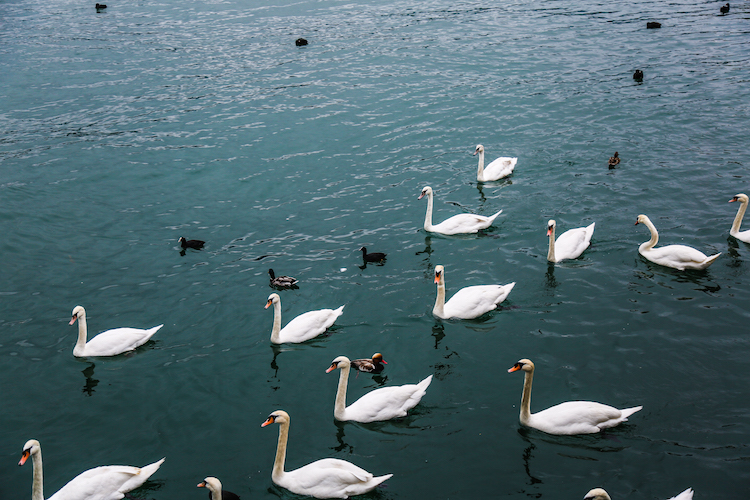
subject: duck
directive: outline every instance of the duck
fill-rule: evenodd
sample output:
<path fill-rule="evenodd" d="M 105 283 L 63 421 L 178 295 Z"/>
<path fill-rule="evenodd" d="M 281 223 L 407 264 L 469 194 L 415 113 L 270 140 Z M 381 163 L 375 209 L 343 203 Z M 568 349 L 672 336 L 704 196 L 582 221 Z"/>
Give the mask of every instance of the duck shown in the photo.
<path fill-rule="evenodd" d="M 608 165 L 610 169 L 615 167 L 616 166 L 620 163 L 619 153 L 616 151 L 613 156 L 609 158 Z"/>
<path fill-rule="evenodd" d="M 484 165 L 484 145 L 478 144 L 473 155 L 479 154 L 478 163 L 477 182 L 486 182 L 495 181 L 511 175 L 517 162 L 517 157 L 500 157 L 494 160 L 485 168 Z"/>
<path fill-rule="evenodd" d="M 234 493 L 222 489 L 222 484 L 218 478 L 209 476 L 205 478 L 203 482 L 199 483 L 196 487 L 206 487 L 209 491 L 209 500 L 238 500 L 241 498 Z"/>
<path fill-rule="evenodd" d="M 638 69 L 634 71 L 633 78 L 633 79 L 638 82 L 640 82 L 643 80 L 644 76 L 644 74 L 642 70 Z"/>
<path fill-rule="evenodd" d="M 477 318 L 493 310 L 508 297 L 516 283 L 514 282 L 504 285 L 480 285 L 465 287 L 456 292 L 449 300 L 445 303 L 445 267 L 439 264 L 435 269 L 434 281 L 437 285 L 437 296 L 432 314 L 442 319 L 456 318 L 461 319 L 472 319 Z"/>
<path fill-rule="evenodd" d="M 381 262 L 385 260 L 387 254 L 379 252 L 368 253 L 366 247 L 362 246 L 359 250 L 362 252 L 363 260 L 366 262 Z"/>
<path fill-rule="evenodd" d="M 547 234 L 549 241 L 547 260 L 554 263 L 569 259 L 575 259 L 581 256 L 584 251 L 588 248 L 595 228 L 595 223 L 590 224 L 589 226 L 576 228 L 568 230 L 563 233 L 555 240 L 556 221 L 552 219 L 548 221 L 548 226 Z"/>
<path fill-rule="evenodd" d="M 596 488 L 589 491 L 584 498 L 584 500 L 611 500 L 610 496 L 604 489 L 600 488 Z M 693 492 L 692 488 L 688 488 L 676 496 L 670 498 L 669 500 L 692 500 L 694 492 Z"/>
<path fill-rule="evenodd" d="M 139 487 L 159 469 L 165 458 L 141 468 L 130 466 L 101 466 L 86 471 L 78 475 L 47 500 L 121 500 L 126 493 Z M 39 441 L 32 439 L 25 443 L 19 465 L 22 466 L 31 456 L 33 468 L 32 500 L 44 500 L 43 489 L 43 469 L 41 447 Z"/>
<path fill-rule="evenodd" d="M 649 22 L 647 22 L 647 29 L 657 29 L 661 28 L 661 23 L 653 21 Z"/>
<path fill-rule="evenodd" d="M 283 275 L 277 277 L 272 269 L 268 269 L 268 273 L 270 277 L 270 286 L 274 288 L 293 288 L 298 283 L 297 279 L 292 277 Z"/>
<path fill-rule="evenodd" d="M 382 353 L 374 353 L 371 358 L 356 359 L 351 361 L 351 365 L 359 372 L 363 372 L 377 374 L 381 373 L 384 369 L 384 365 L 388 364 L 383 358 Z"/>
<path fill-rule="evenodd" d="M 548 434 L 561 435 L 572 435 L 597 433 L 604 429 L 613 427 L 627 420 L 627 417 L 643 408 L 639 406 L 621 410 L 614 407 L 595 402 L 583 401 L 568 401 L 533 414 L 530 410 L 531 389 L 534 370 L 534 364 L 528 359 L 521 359 L 508 370 L 509 374 L 520 370 L 525 372 L 520 414 L 520 423 L 525 426 L 537 429 Z"/>
<path fill-rule="evenodd" d="M 201 250 L 204 246 L 206 241 L 198 240 L 187 240 L 183 237 L 179 237 L 178 241 L 183 249 L 192 248 L 190 249 Z"/>
<path fill-rule="evenodd" d="M 369 472 L 347 461 L 333 458 L 327 458 L 318 460 L 293 471 L 284 471 L 290 421 L 290 417 L 288 413 L 282 410 L 276 410 L 261 424 L 262 428 L 274 423 L 279 424 L 279 435 L 275 459 L 272 474 L 272 480 L 275 484 L 296 494 L 324 499 L 333 498 L 339 498 L 344 499 L 371 491 L 394 475 L 388 474 L 376 477 Z"/>
<path fill-rule="evenodd" d="M 446 235 L 463 234 L 471 234 L 476 233 L 480 230 L 490 227 L 502 210 L 490 216 L 485 216 L 467 213 L 455 215 L 436 225 L 432 225 L 433 197 L 433 189 L 429 186 L 425 186 L 422 191 L 418 199 L 422 199 L 424 196 L 428 196 L 428 202 L 424 225 L 425 231 L 438 233 Z"/>
<path fill-rule="evenodd" d="M 344 304 L 336 309 L 325 309 L 310 311 L 297 316 L 281 330 L 281 302 L 278 294 L 274 293 L 269 296 L 265 307 L 266 309 L 272 305 L 274 308 L 274 319 L 271 336 L 271 342 L 275 344 L 290 343 L 300 343 L 311 339 L 326 331 L 329 327 L 333 325 L 337 318 L 343 314 Z"/>
<path fill-rule="evenodd" d="M 730 8 L 730 4 L 728 3 L 725 5 L 720 7 L 720 12 L 723 14 L 725 14 L 729 12 Z"/>
<path fill-rule="evenodd" d="M 637 218 L 636 225 L 641 223 L 647 226 L 651 233 L 651 239 L 643 243 L 639 246 L 639 253 L 648 260 L 657 264 L 680 270 L 700 270 L 705 269 L 713 263 L 721 254 L 720 253 L 708 256 L 696 249 L 685 245 L 669 245 L 658 248 L 654 248 L 658 241 L 658 233 L 654 225 L 646 215 L 640 214 Z"/>
<path fill-rule="evenodd" d="M 747 208 L 749 199 L 747 195 L 742 193 L 739 193 L 729 200 L 729 202 L 735 202 L 739 201 L 740 205 L 730 230 L 730 235 L 746 243 L 750 243 L 750 230 L 740 231 L 740 226 Z"/>
<path fill-rule="evenodd" d="M 162 328 L 163 324 L 147 329 L 141 329 L 125 327 L 108 330 L 100 333 L 87 342 L 87 331 L 86 312 L 83 306 L 78 305 L 72 310 L 72 318 L 68 325 L 72 325 L 78 320 L 78 339 L 73 351 L 74 357 L 98 357 L 113 356 L 134 350 L 148 341 L 156 332 Z"/>
<path fill-rule="evenodd" d="M 333 360 L 326 372 L 327 374 L 336 369 L 341 369 L 334 408 L 334 416 L 337 421 L 353 421 L 364 423 L 383 421 L 406 416 L 408 411 L 420 402 L 432 380 L 432 374 L 417 384 L 412 384 L 380 388 L 369 392 L 347 407 L 346 402 L 346 394 L 351 363 L 347 356 L 339 356 Z"/>

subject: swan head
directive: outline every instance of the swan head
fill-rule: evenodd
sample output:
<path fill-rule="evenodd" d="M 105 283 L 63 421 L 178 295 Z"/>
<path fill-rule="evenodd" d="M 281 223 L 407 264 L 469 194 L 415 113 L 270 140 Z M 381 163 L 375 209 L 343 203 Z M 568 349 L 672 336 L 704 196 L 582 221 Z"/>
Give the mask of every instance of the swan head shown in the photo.
<path fill-rule="evenodd" d="M 23 448 L 22 456 L 18 464 L 20 466 L 24 465 L 30 456 L 39 453 L 41 450 L 40 444 L 36 439 L 31 439 L 26 442 Z"/>
<path fill-rule="evenodd" d="M 350 366 L 350 360 L 345 356 L 339 356 L 333 360 L 330 366 L 326 371 L 327 374 L 334 370 L 338 368 L 342 368 Z"/>
<path fill-rule="evenodd" d="M 640 223 L 644 223 L 650 222 L 650 219 L 645 215 L 641 214 L 639 215 L 638 215 L 635 225 L 637 225 Z"/>
<path fill-rule="evenodd" d="M 484 146 L 480 144 L 478 145 L 477 145 L 474 153 L 472 154 L 475 155 L 479 153 L 484 153 Z"/>
<path fill-rule="evenodd" d="M 199 483 L 196 487 L 206 487 L 209 491 L 217 493 L 222 491 L 222 485 L 218 478 L 212 477 L 206 477 L 203 482 Z"/>
<path fill-rule="evenodd" d="M 424 196 L 428 195 L 432 195 L 433 191 L 431 187 L 429 186 L 425 186 L 422 190 L 420 195 L 418 198 L 418 199 L 422 199 Z"/>
<path fill-rule="evenodd" d="M 374 353 L 371 358 L 373 362 L 378 363 L 388 364 L 383 358 L 382 354 L 380 353 Z"/>
<path fill-rule="evenodd" d="M 555 228 L 556 228 L 556 221 L 552 219 L 551 218 L 548 222 L 547 226 L 547 236 L 550 236 Z"/>
<path fill-rule="evenodd" d="M 746 194 L 740 193 L 739 193 L 729 200 L 729 202 L 734 202 L 738 201 L 742 203 L 743 204 L 748 203 L 749 198 Z"/>
<path fill-rule="evenodd" d="M 528 359 L 521 359 L 516 363 L 508 370 L 508 374 L 519 370 L 522 370 L 529 373 L 534 371 L 534 365 L 532 361 Z"/>
<path fill-rule="evenodd" d="M 278 294 L 274 293 L 272 293 L 268 298 L 265 307 L 266 309 L 272 305 L 280 302 L 280 298 Z"/>
<path fill-rule="evenodd" d="M 75 321 L 81 319 L 85 319 L 85 314 L 86 316 L 85 309 L 81 306 L 77 306 L 73 309 L 72 314 L 72 318 L 69 323 L 69 325 L 74 325 Z"/>
<path fill-rule="evenodd" d="M 444 266 L 440 265 L 435 266 L 435 270 L 434 283 L 438 284 L 442 281 L 444 280 Z"/>
<path fill-rule="evenodd" d="M 596 488 L 589 491 L 584 498 L 584 500 L 612 500 L 608 494 L 604 489 L 600 488 Z"/>
<path fill-rule="evenodd" d="M 274 423 L 279 423 L 290 422 L 290 417 L 285 411 L 281 410 L 276 410 L 270 414 L 267 418 L 261 425 L 261 428 Z"/>

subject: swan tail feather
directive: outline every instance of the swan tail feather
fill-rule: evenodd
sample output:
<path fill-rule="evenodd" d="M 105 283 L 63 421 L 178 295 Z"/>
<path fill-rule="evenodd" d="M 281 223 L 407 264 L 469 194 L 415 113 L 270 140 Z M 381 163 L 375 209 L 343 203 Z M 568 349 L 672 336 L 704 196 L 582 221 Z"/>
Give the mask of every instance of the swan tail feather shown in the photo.
<path fill-rule="evenodd" d="M 622 409 L 621 412 L 622 419 L 625 420 L 631 415 L 639 411 L 644 407 L 642 406 L 636 406 L 638 407 L 634 407 L 626 409 Z"/>
<path fill-rule="evenodd" d="M 692 500 L 693 498 L 694 491 L 690 487 L 685 490 L 676 496 L 669 499 L 670 500 Z"/>

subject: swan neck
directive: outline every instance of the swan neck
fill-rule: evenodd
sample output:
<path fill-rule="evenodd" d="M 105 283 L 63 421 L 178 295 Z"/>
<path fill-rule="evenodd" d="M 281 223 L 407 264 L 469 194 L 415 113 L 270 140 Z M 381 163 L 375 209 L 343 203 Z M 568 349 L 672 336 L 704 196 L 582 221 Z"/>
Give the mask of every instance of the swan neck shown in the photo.
<path fill-rule="evenodd" d="M 78 325 L 78 338 L 76 344 L 74 348 L 74 355 L 83 355 L 86 346 L 87 338 L 87 324 L 85 315 L 79 316 L 77 321 Z"/>
<path fill-rule="evenodd" d="M 644 222 L 649 229 L 651 233 L 651 237 L 649 241 L 641 245 L 640 250 L 648 250 L 654 247 L 658 242 L 659 235 L 654 225 L 650 220 L 647 220 Z"/>
<path fill-rule="evenodd" d="M 477 154 L 479 155 L 478 162 L 478 167 L 477 176 L 478 180 L 482 180 L 483 178 L 484 164 L 484 153 L 485 152 L 481 151 Z"/>
<path fill-rule="evenodd" d="M 442 275 L 437 285 L 437 295 L 435 303 L 433 310 L 433 315 L 440 317 L 444 317 L 445 293 L 445 285 L 444 278 Z"/>
<path fill-rule="evenodd" d="M 734 235 L 738 233 L 740 228 L 743 217 L 747 208 L 747 202 L 741 200 L 740 206 L 733 222 L 730 232 L 731 235 Z"/>
<path fill-rule="evenodd" d="M 285 473 L 284 470 L 288 438 L 288 434 L 290 423 L 289 421 L 280 422 L 279 430 L 279 434 L 275 459 L 272 474 L 272 479 L 277 483 Z"/>
<path fill-rule="evenodd" d="M 281 343 L 279 334 L 281 329 L 281 305 L 280 300 L 273 303 L 274 311 L 274 318 L 272 330 L 271 335 L 271 341 L 276 344 Z"/>
<path fill-rule="evenodd" d="M 344 418 L 346 403 L 346 396 L 350 371 L 350 366 L 342 366 L 340 370 L 340 374 L 334 408 L 334 417 L 338 420 L 342 421 L 346 419 Z"/>
<path fill-rule="evenodd" d="M 433 225 L 432 222 L 433 200 L 433 195 L 431 191 L 428 195 L 427 206 L 424 225 L 424 230 L 430 231 Z"/>
<path fill-rule="evenodd" d="M 32 500 L 44 500 L 43 489 L 43 469 L 41 451 L 40 451 L 32 455 L 33 476 L 32 489 Z"/>
<path fill-rule="evenodd" d="M 548 251 L 547 260 L 551 262 L 556 262 L 555 253 L 555 227 L 552 227 L 549 237 L 549 244 Z"/>
<path fill-rule="evenodd" d="M 533 376 L 533 370 L 525 372 L 524 384 L 521 403 L 520 416 L 520 422 L 525 425 L 527 424 L 530 418 L 531 414 L 530 408 L 531 392 Z"/>

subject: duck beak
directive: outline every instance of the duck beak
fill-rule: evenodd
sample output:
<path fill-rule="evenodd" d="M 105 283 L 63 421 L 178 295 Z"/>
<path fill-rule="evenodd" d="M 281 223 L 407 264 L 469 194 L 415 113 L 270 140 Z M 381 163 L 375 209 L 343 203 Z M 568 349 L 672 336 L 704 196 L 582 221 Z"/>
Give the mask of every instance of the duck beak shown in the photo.
<path fill-rule="evenodd" d="M 22 456 L 18 464 L 20 466 L 24 465 L 30 455 L 30 451 L 29 450 L 25 450 L 24 452 L 23 450 Z"/>
<path fill-rule="evenodd" d="M 387 365 L 388 364 L 385 360 L 381 358 L 381 361 L 382 363 Z"/>

